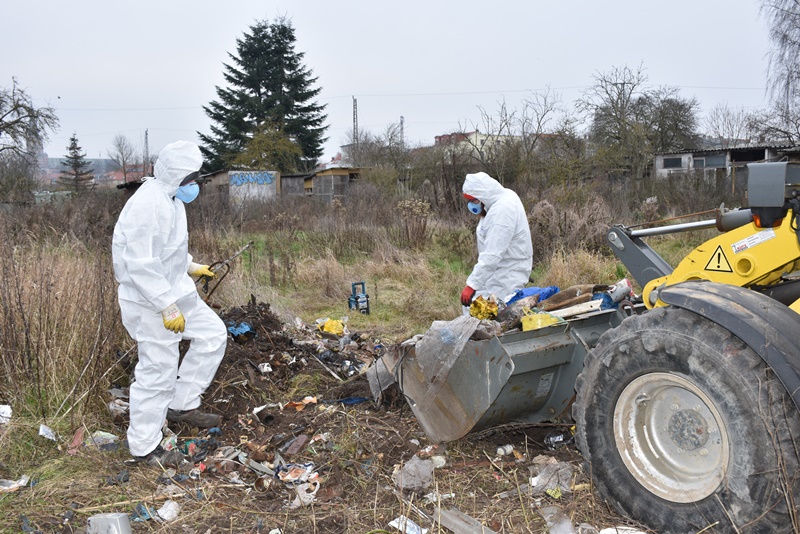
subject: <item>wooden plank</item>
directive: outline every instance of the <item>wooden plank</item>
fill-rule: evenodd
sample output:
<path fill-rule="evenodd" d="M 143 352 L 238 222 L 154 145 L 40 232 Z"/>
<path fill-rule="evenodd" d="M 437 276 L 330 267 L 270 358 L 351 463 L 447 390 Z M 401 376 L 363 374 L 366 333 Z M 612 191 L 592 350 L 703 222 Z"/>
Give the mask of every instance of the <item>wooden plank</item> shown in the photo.
<path fill-rule="evenodd" d="M 600 310 L 602 303 L 601 298 L 596 300 L 593 300 L 566 308 L 556 310 L 548 311 L 552 315 L 564 318 L 580 314 Z"/>

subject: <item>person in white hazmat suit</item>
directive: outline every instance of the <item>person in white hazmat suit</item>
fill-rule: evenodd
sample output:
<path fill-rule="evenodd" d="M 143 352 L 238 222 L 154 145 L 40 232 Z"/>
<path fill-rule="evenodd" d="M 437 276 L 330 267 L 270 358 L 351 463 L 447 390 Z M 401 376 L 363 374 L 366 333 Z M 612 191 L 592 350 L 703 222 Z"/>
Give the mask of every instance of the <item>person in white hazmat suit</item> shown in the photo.
<path fill-rule="evenodd" d="M 481 217 L 476 230 L 477 242 L 478 260 L 467 280 L 466 285 L 461 294 L 461 304 L 467 308 L 475 297 L 481 296 L 485 298 L 493 294 L 499 299 L 506 300 L 518 289 L 522 288 L 529 280 L 532 267 L 532 243 L 528 220 L 523 204 L 515 192 L 505 187 L 484 172 L 466 175 L 462 190 L 463 196 L 467 199 L 469 211 Z"/>
<path fill-rule="evenodd" d="M 227 330 L 221 319 L 199 296 L 191 276 L 215 276 L 208 266 L 194 263 L 188 251 L 188 235 L 185 205 L 197 196 L 200 188 L 194 181 L 202 164 L 201 152 L 196 144 L 180 140 L 161 149 L 154 167 L 154 177 L 148 177 L 123 208 L 113 231 L 112 256 L 115 276 L 119 284 L 118 297 L 123 325 L 138 345 L 138 362 L 135 368 L 135 380 L 130 388 L 130 422 L 127 434 L 130 451 L 136 460 L 157 458 L 166 452 L 160 445 L 165 419 L 203 428 L 217 426 L 221 420 L 220 415 L 200 412 L 201 396 L 213 380 L 226 348 Z M 179 342 L 183 339 L 190 340 L 190 346 L 179 366 Z"/>

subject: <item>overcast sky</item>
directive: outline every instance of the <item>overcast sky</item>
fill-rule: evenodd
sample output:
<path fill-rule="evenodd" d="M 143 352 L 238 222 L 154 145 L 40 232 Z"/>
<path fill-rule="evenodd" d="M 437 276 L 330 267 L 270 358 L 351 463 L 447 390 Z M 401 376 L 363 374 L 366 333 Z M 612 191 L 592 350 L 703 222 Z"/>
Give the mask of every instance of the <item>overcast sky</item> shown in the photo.
<path fill-rule="evenodd" d="M 323 161 L 332 158 L 353 128 L 353 96 L 357 99 L 359 129 L 379 134 L 402 117 L 408 145 L 431 145 L 435 136 L 480 122 L 480 108 L 493 113 L 503 99 L 512 110 L 533 92 L 551 88 L 569 108 L 593 82 L 593 76 L 619 66 L 644 67 L 650 86 L 678 86 L 682 97 L 698 99 L 704 113 L 719 103 L 750 109 L 764 107 L 768 43 L 766 22 L 759 14 L 759 0 L 606 0 L 542 1 L 538 0 L 382 1 L 281 0 L 103 1 L 0 0 L 3 28 L 0 32 L 0 87 L 10 87 L 13 75 L 38 105 L 52 104 L 61 124 L 45 148 L 50 157 L 62 157 L 73 132 L 90 158 L 106 157 L 115 134 L 125 134 L 139 148 L 148 130 L 150 153 L 179 138 L 199 142 L 196 132 L 209 133 L 210 122 L 201 108 L 216 98 L 215 86 L 224 85 L 223 65 L 236 50 L 236 42 L 255 21 L 286 16 L 296 29 L 296 50 L 305 53 L 304 62 L 318 78 L 319 102 L 326 105 L 328 128 Z"/>

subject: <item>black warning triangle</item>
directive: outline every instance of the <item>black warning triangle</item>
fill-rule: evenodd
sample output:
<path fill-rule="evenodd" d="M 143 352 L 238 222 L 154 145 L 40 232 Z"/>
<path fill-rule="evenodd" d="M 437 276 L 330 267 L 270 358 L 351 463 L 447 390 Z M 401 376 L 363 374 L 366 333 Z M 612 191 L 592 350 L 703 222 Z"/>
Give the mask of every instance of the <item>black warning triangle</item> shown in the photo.
<path fill-rule="evenodd" d="M 727 259 L 721 245 L 718 245 L 712 256 L 705 267 L 705 271 L 723 272 L 732 273 L 733 271 L 730 264 Z"/>

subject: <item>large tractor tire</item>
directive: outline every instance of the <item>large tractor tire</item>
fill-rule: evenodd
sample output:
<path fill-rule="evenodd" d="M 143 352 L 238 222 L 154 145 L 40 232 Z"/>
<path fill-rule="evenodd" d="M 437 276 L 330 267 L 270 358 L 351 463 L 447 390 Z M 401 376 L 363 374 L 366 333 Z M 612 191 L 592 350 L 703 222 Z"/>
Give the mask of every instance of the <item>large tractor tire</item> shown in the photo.
<path fill-rule="evenodd" d="M 800 532 L 794 500 L 798 497 L 798 448 L 800 444 L 800 415 L 778 379 L 760 357 L 735 335 L 709 320 L 680 308 L 660 308 L 626 319 L 620 326 L 605 333 L 586 359 L 583 373 L 578 377 L 573 415 L 577 425 L 576 441 L 598 492 L 621 513 L 640 521 L 661 533 L 732 532 Z"/>

